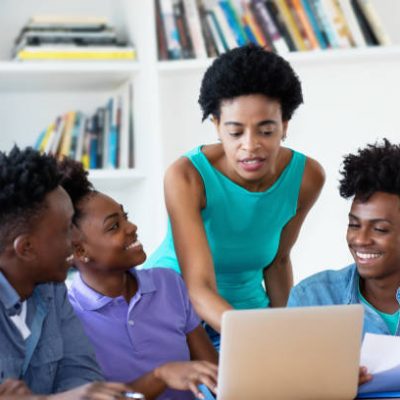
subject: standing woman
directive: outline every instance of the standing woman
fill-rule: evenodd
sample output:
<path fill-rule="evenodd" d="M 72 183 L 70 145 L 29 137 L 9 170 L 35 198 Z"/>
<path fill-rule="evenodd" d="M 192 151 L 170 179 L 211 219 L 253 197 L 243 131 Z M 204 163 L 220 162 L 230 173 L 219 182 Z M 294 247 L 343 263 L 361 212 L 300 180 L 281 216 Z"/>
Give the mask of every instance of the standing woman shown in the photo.
<path fill-rule="evenodd" d="M 303 101 L 300 81 L 288 62 L 279 56 L 253 44 L 229 51 L 217 58 L 205 73 L 201 86 L 199 101 L 203 114 L 203 120 L 210 117 L 216 128 L 219 143 L 197 147 L 173 163 L 165 174 L 165 198 L 170 221 L 166 238 L 144 267 L 169 267 L 182 272 L 194 307 L 203 320 L 214 344 L 218 349 L 222 313 L 230 309 L 246 309 L 285 306 L 293 281 L 290 254 L 306 215 L 317 199 L 324 182 L 323 168 L 315 160 L 281 145 L 286 137 L 289 122 L 295 110 Z"/>

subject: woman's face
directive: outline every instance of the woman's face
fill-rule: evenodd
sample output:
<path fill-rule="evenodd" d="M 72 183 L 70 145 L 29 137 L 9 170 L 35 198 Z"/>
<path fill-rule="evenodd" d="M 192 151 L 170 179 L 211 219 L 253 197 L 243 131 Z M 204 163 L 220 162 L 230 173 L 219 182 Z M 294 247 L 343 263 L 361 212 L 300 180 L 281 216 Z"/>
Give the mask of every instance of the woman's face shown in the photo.
<path fill-rule="evenodd" d="M 146 255 L 141 244 L 138 240 L 137 235 L 137 227 L 128 220 L 128 215 L 124 211 L 123 207 L 111 198 L 101 193 L 96 193 L 84 200 L 81 207 L 82 213 L 82 217 L 79 223 L 79 227 L 82 235 L 80 241 L 85 256 L 90 259 L 88 266 L 104 271 L 108 271 L 119 270 L 124 271 L 141 264 L 145 261 Z"/>
<path fill-rule="evenodd" d="M 353 202 L 349 215 L 349 223 L 347 233 L 347 240 L 350 251 L 356 263 L 360 276 L 365 279 L 382 279 L 393 275 L 398 282 L 400 275 L 400 199 L 398 195 L 381 192 L 376 192 L 367 201 L 362 202 L 356 198 Z"/>
<path fill-rule="evenodd" d="M 240 96 L 231 100 L 223 101 L 220 108 L 220 118 L 214 122 L 225 152 L 228 170 L 225 172 L 236 181 L 245 186 L 249 182 L 261 182 L 274 174 L 282 138 L 286 135 L 287 122 L 283 122 L 280 103 L 263 95 L 253 94 L 252 95 Z"/>

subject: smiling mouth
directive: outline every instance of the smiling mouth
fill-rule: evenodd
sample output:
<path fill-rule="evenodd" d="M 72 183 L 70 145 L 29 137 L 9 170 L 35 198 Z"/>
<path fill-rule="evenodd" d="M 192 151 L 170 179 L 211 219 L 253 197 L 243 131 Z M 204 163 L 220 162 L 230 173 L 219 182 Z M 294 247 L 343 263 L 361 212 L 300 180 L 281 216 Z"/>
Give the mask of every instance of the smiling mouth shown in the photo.
<path fill-rule="evenodd" d="M 366 261 L 373 260 L 378 258 L 383 254 L 379 253 L 371 253 L 355 251 L 355 253 L 358 259 L 359 259 L 362 261 Z"/>
<path fill-rule="evenodd" d="M 140 241 L 137 240 L 135 241 L 126 247 L 125 249 L 128 250 L 141 247 L 142 245 Z"/>

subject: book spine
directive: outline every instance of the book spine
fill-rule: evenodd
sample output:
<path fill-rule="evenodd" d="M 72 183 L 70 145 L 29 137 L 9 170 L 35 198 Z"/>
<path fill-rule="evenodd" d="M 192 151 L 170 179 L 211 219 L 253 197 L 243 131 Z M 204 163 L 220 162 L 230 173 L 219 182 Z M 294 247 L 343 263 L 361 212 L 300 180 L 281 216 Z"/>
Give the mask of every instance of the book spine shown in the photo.
<path fill-rule="evenodd" d="M 391 45 L 392 42 L 388 34 L 384 28 L 379 16 L 373 4 L 370 0 L 357 0 L 358 4 L 361 9 L 373 32 L 375 37 L 380 45 Z"/>
<path fill-rule="evenodd" d="M 322 0 L 309 0 L 312 7 L 315 11 L 315 14 L 319 20 L 323 30 L 324 31 L 331 48 L 338 48 L 339 44 L 337 38 L 337 36 L 331 23 L 325 10 Z"/>
<path fill-rule="evenodd" d="M 184 14 L 184 9 L 182 1 L 178 0 L 179 1 L 174 1 L 173 6 L 175 20 L 178 31 L 182 50 L 182 54 L 183 58 L 188 59 L 194 57 L 193 47 L 186 22 Z"/>
<path fill-rule="evenodd" d="M 279 11 L 292 38 L 297 50 L 302 51 L 306 51 L 307 47 L 298 28 L 298 27 L 285 0 L 275 0 L 275 3 Z"/>
<path fill-rule="evenodd" d="M 172 0 L 160 0 L 160 8 L 162 21 L 164 29 L 167 46 L 168 54 L 170 59 L 178 59 L 182 58 L 182 54 L 180 42 L 179 33 L 175 22 L 173 8 L 172 4 Z"/>
<path fill-rule="evenodd" d="M 288 0 L 292 8 L 292 12 L 297 16 L 298 23 L 301 27 L 300 31 L 302 32 L 303 38 L 309 45 L 310 49 L 319 49 L 320 47 L 319 43 L 307 15 L 303 6 L 301 0 Z"/>
<path fill-rule="evenodd" d="M 325 49 L 329 47 L 329 44 L 322 30 L 309 2 L 309 0 L 301 0 L 302 4 L 302 5 L 314 32 L 317 40 L 321 49 Z"/>
<path fill-rule="evenodd" d="M 245 10 L 243 16 L 244 22 L 245 20 L 246 25 L 248 25 L 258 44 L 259 45 L 263 47 L 268 46 L 269 48 L 269 44 L 267 40 L 263 31 L 259 25 L 255 16 L 251 8 L 251 6 L 250 1 L 247 1 L 244 6 Z"/>
<path fill-rule="evenodd" d="M 196 0 L 183 0 L 184 9 L 187 22 L 187 26 L 188 26 L 196 58 L 207 58 L 207 53 L 206 48 L 204 40 L 202 33 L 201 24 L 198 7 L 197 8 Z"/>
<path fill-rule="evenodd" d="M 229 50 L 234 48 L 237 47 L 237 43 L 235 39 L 234 35 L 231 29 L 226 20 L 223 12 L 219 5 L 215 5 L 212 10 L 213 13 L 221 30 L 227 44 Z"/>
<path fill-rule="evenodd" d="M 350 0 L 338 0 L 345 18 L 347 22 L 351 35 L 353 45 L 357 47 L 362 47 L 366 46 L 366 42 L 356 18 L 354 11 L 351 5 Z"/>
<path fill-rule="evenodd" d="M 159 60 L 167 60 L 168 58 L 168 53 L 166 39 L 163 25 L 162 20 L 160 6 L 160 0 L 155 0 L 155 11 L 156 25 L 156 29 L 158 48 L 158 56 Z"/>
<path fill-rule="evenodd" d="M 290 51 L 296 51 L 297 49 L 295 44 L 288 30 L 285 22 L 277 6 L 276 5 L 274 0 L 266 0 L 265 3 L 266 6 L 279 31 L 286 43 Z"/>
<path fill-rule="evenodd" d="M 210 30 L 214 40 L 218 54 L 218 55 L 224 53 L 226 50 L 223 40 L 219 31 L 219 28 L 215 19 L 213 16 L 212 12 L 208 11 L 207 10 L 206 15 L 207 21 L 210 28 Z"/>
<path fill-rule="evenodd" d="M 325 9 L 336 36 L 338 44 L 340 48 L 347 48 L 351 47 L 351 42 L 344 18 L 340 8 L 337 8 L 336 5 L 335 0 L 322 0 Z"/>
<path fill-rule="evenodd" d="M 259 23 L 263 30 L 271 40 L 273 48 L 279 53 L 283 54 L 289 52 L 290 50 L 280 33 L 263 0 L 253 0 L 252 3 L 254 12 Z"/>
<path fill-rule="evenodd" d="M 204 40 L 206 47 L 208 57 L 216 57 L 218 54 L 217 46 L 214 39 L 210 25 L 208 24 L 206 12 L 203 5 L 201 3 L 199 6 L 199 12 L 201 24 L 202 32 Z"/>

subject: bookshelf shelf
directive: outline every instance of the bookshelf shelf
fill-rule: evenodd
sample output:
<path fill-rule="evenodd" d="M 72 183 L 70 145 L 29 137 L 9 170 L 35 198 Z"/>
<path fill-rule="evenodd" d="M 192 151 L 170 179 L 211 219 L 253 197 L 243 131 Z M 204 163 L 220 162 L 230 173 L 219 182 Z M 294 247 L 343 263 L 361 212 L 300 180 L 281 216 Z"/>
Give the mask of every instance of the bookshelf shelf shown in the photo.
<path fill-rule="evenodd" d="M 93 170 L 89 170 L 89 178 L 93 183 L 96 187 L 97 185 L 106 186 L 119 187 L 123 188 L 135 183 L 137 183 L 145 179 L 145 175 L 136 169 L 97 169 Z"/>
<path fill-rule="evenodd" d="M 133 78 L 140 70 L 140 64 L 136 62 L 25 62 L 4 61 L 0 63 L 0 91 L 57 91 L 61 90 L 74 91 L 99 90 L 109 90 L 128 80 Z"/>
<path fill-rule="evenodd" d="M 290 62 L 298 64 L 312 64 L 337 62 L 341 63 L 346 62 L 353 62 L 358 63 L 367 62 L 374 62 L 389 61 L 395 59 L 400 59 L 400 45 L 394 45 L 392 46 L 381 46 L 360 48 L 321 50 L 298 52 L 291 52 L 281 55 Z M 158 62 L 157 69 L 161 75 L 167 75 L 173 73 L 192 72 L 202 72 L 213 62 L 213 58 L 204 59 L 164 61 Z"/>

